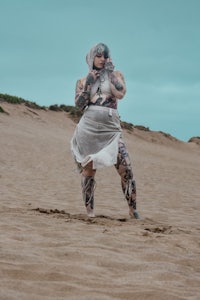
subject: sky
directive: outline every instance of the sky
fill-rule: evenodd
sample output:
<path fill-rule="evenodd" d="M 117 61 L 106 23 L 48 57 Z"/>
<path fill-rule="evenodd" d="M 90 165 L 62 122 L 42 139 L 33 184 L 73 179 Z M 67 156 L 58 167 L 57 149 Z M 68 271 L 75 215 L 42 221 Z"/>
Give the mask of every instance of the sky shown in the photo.
<path fill-rule="evenodd" d="M 74 105 L 75 86 L 78 79 L 87 75 L 88 69 L 85 59 L 87 53 L 94 44 L 101 42 L 107 44 L 110 49 L 113 62 L 116 70 L 120 70 L 123 74 L 126 82 L 127 92 L 124 98 L 119 101 L 118 109 L 121 120 L 137 125 L 142 125 L 152 130 L 165 132 L 183 141 L 187 141 L 192 137 L 200 135 L 200 0 L 71 0 L 0 0 L 0 92 L 20 97 L 47 106 L 54 104 Z"/>

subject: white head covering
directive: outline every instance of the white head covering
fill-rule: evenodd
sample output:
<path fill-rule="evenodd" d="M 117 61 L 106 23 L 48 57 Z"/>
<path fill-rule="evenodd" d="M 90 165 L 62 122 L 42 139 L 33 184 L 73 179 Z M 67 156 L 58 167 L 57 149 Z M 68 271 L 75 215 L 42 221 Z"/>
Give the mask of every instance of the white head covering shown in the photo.
<path fill-rule="evenodd" d="M 95 45 L 94 45 L 90 50 L 86 57 L 86 61 L 89 67 L 90 72 L 92 69 L 93 71 L 93 65 L 94 59 L 97 54 L 105 54 L 103 55 L 107 58 L 110 58 L 110 51 L 108 47 L 108 46 L 103 43 L 99 43 Z"/>

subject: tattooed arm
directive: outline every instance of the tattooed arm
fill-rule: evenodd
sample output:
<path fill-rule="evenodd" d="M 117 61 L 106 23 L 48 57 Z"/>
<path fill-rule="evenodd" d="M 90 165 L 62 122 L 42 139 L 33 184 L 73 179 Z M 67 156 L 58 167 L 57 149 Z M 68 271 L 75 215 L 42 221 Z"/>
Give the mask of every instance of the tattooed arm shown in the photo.
<path fill-rule="evenodd" d="M 98 73 L 95 71 L 91 71 L 87 76 L 85 80 L 84 78 L 77 81 L 76 85 L 75 104 L 80 110 L 84 110 L 85 107 L 89 104 L 90 100 L 90 94 L 91 88 L 93 84 L 98 76 Z"/>
<path fill-rule="evenodd" d="M 88 105 L 90 97 L 89 92 L 85 91 L 84 90 L 84 86 L 83 81 L 85 80 L 81 79 L 77 81 L 76 85 L 75 100 L 75 104 L 80 110 L 84 110 L 84 108 Z"/>
<path fill-rule="evenodd" d="M 105 68 L 108 72 L 111 85 L 110 83 L 110 85 L 112 93 L 117 99 L 122 99 L 124 96 L 126 92 L 126 87 L 125 83 L 124 78 L 121 72 L 117 71 L 114 71 L 115 66 L 113 64 L 111 58 L 110 60 L 109 58 L 105 64 Z"/>
<path fill-rule="evenodd" d="M 117 71 L 113 71 L 115 72 L 111 72 L 110 75 L 109 74 L 111 85 L 110 83 L 112 94 L 118 99 L 122 99 L 124 96 L 126 92 L 126 87 L 125 83 L 124 78 L 121 72 Z"/>

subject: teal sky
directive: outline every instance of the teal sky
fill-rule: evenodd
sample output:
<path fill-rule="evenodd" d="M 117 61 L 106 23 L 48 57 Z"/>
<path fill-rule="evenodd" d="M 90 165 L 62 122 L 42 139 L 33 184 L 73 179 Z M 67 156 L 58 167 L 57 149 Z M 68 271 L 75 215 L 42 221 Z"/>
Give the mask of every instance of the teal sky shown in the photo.
<path fill-rule="evenodd" d="M 143 125 L 153 130 L 166 132 L 184 141 L 194 136 L 200 136 L 200 0 L 100 0 L 0 0 L 0 92 L 18 96 L 35 102 L 41 105 L 61 104 L 74 105 L 74 95 L 76 80 L 86 75 L 88 70 L 85 60 L 86 54 L 93 45 L 98 42 L 104 42 L 109 46 L 115 67 L 123 72 L 127 86 L 127 93 L 124 99 L 120 101 L 118 110 L 122 120 L 138 125 Z"/>

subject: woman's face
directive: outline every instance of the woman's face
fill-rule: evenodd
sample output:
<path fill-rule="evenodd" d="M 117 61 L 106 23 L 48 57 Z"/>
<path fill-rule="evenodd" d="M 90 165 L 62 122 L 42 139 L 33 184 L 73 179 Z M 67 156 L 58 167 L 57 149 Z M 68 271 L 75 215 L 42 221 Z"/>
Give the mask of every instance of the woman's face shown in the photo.
<path fill-rule="evenodd" d="M 105 63 L 107 59 L 108 58 L 105 58 L 103 53 L 101 54 L 97 54 L 94 59 L 94 66 L 99 69 L 105 68 L 104 67 Z"/>

